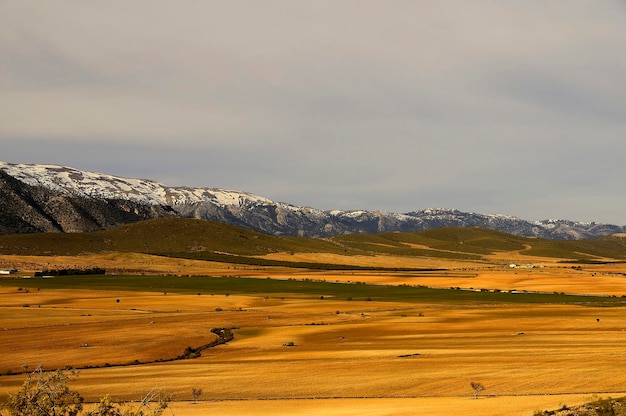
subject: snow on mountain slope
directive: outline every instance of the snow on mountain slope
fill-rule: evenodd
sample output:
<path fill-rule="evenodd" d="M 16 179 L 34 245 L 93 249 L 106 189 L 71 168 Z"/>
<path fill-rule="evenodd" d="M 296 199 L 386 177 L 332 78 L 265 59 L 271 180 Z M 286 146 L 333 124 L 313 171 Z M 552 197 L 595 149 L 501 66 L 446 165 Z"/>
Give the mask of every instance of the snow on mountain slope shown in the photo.
<path fill-rule="evenodd" d="M 79 170 L 69 167 L 54 165 L 11 164 L 0 161 L 0 168 L 13 177 L 29 185 L 38 186 L 83 197 L 130 200 L 153 205 L 167 205 L 174 206 L 182 204 L 192 204 L 202 202 L 210 202 L 220 206 L 233 205 L 241 205 L 245 203 L 273 204 L 269 199 L 243 192 L 209 188 L 170 187 L 155 181 L 144 179 L 133 179 L 86 171 Z"/>
<path fill-rule="evenodd" d="M 171 187 L 152 180 L 125 178 L 55 165 L 16 164 L 0 162 L 0 171 L 12 178 L 0 191 L 5 193 L 5 212 L 11 212 L 0 226 L 0 232 L 22 232 L 5 224 L 22 224 L 18 229 L 44 231 L 50 229 L 66 232 L 86 230 L 85 222 L 89 220 L 89 226 L 105 228 L 128 221 L 125 213 L 134 214 L 133 220 L 175 215 L 217 221 L 248 228 L 271 234 L 320 237 L 349 233 L 407 232 L 444 227 L 482 227 L 519 235 L 549 238 L 575 239 L 598 237 L 626 231 L 626 227 L 589 222 L 579 223 L 563 220 L 526 221 L 509 215 L 468 213 L 450 209 L 430 208 L 402 214 L 377 211 L 355 210 L 351 211 L 333 210 L 327 211 L 277 202 L 250 193 L 213 188 Z M 26 207 L 34 200 L 20 195 L 19 182 L 47 192 L 55 192 L 47 196 L 38 195 L 36 206 Z M 58 195 L 67 195 L 70 200 L 58 202 L 64 197 Z M 31 214 L 18 214 L 27 211 Z"/>

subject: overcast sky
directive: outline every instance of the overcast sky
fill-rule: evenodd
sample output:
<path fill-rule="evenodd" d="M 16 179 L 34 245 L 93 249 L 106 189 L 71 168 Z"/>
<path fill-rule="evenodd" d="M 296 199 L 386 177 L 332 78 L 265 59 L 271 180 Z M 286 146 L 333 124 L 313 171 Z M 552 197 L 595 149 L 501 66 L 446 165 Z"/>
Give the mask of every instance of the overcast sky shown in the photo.
<path fill-rule="evenodd" d="M 0 0 L 0 161 L 57 164 L 122 176 L 154 179 L 169 185 L 216 187 L 246 191 L 278 201 L 324 209 L 363 209 L 404 212 L 431 207 L 455 208 L 464 211 L 508 214 L 531 220 L 554 218 L 626 224 L 626 2 L 615 0 L 247 0 L 130 0 Z"/>

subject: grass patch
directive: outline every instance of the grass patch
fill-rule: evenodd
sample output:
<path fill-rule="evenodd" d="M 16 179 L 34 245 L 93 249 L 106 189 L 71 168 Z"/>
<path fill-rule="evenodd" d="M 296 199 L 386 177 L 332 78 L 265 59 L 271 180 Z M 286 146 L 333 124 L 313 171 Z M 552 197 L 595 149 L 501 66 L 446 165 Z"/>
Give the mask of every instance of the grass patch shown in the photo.
<path fill-rule="evenodd" d="M 377 301 L 430 303 L 430 302 L 487 304 L 508 303 L 535 304 L 575 304 L 591 306 L 626 306 L 626 298 L 605 296 L 569 295 L 561 293 L 516 293 L 480 290 L 433 289 L 421 286 L 401 285 L 375 285 L 360 283 L 334 283 L 323 281 L 286 279 L 288 280 L 235 277 L 187 277 L 165 276 L 96 275 L 92 276 L 62 276 L 46 279 L 4 279 L 2 285 L 38 289 L 80 289 L 122 291 L 139 291 L 196 294 L 200 293 L 225 295 L 229 294 L 283 296 L 307 296 L 326 299 L 333 298 L 344 300 L 349 299 L 356 301 L 372 300 Z"/>

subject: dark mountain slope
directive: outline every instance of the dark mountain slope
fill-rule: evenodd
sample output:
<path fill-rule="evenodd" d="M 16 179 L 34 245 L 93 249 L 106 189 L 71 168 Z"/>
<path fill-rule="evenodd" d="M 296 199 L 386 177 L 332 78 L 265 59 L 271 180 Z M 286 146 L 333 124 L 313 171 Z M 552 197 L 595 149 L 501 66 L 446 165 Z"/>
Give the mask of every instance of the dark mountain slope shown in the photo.
<path fill-rule="evenodd" d="M 127 200 L 86 198 L 48 189 L 44 187 L 28 185 L 12 177 L 0 169 L 0 234 L 23 233 L 58 232 L 84 232 L 100 230 L 147 219 L 161 217 L 171 217 L 175 215 L 172 210 L 166 207 L 147 205 Z"/>

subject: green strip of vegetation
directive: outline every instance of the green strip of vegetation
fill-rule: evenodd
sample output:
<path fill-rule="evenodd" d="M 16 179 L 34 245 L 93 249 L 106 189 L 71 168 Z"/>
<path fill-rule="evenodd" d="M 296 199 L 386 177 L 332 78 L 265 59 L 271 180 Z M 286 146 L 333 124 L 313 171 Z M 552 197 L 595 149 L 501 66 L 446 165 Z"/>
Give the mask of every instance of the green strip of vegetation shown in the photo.
<path fill-rule="evenodd" d="M 596 265 L 622 264 L 626 263 L 626 262 L 622 261 L 612 261 L 596 260 L 583 259 L 579 260 L 568 260 L 560 261 L 557 263 L 575 264 Z"/>
<path fill-rule="evenodd" d="M 196 294 L 231 294 L 281 296 L 307 296 L 324 299 L 387 301 L 430 303 L 481 303 L 486 304 L 509 303 L 534 304 L 576 304 L 590 306 L 626 306 L 626 298 L 622 297 L 571 295 L 560 293 L 512 293 L 503 291 L 444 289 L 435 289 L 422 286 L 400 285 L 374 285 L 362 283 L 335 283 L 326 281 L 308 280 L 230 277 L 129 276 L 125 275 L 90 275 L 88 276 L 60 276 L 52 278 L 6 279 L 2 281 L 4 286 L 38 289 L 82 289 L 124 291 L 150 291 L 167 293 Z"/>

